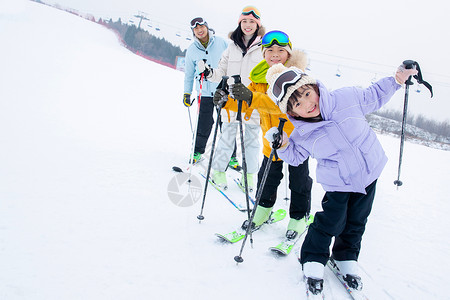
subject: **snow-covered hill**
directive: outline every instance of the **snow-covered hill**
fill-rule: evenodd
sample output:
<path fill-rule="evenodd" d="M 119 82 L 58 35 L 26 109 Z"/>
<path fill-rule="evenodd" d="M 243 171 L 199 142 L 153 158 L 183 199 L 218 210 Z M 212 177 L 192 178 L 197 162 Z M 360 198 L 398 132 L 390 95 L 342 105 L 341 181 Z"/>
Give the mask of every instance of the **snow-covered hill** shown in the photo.
<path fill-rule="evenodd" d="M 178 207 L 169 200 L 168 185 L 174 178 L 171 167 L 185 162 L 190 148 L 190 130 L 186 108 L 181 104 L 183 74 L 135 56 L 120 46 L 114 34 L 99 25 L 49 7 L 23 0 L 11 1 L 9 9 L 0 11 L 0 29 L 3 45 L 0 49 L 0 167 L 0 299 L 274 299 L 305 299 L 301 269 L 294 253 L 286 258 L 275 258 L 266 250 L 283 236 L 288 220 L 283 221 L 254 234 L 254 246 L 247 245 L 243 253 L 244 263 L 237 266 L 233 259 L 241 246 L 218 243 L 214 233 L 232 230 L 246 218 L 210 187 L 207 195 L 204 213 L 205 219 L 200 225 L 196 217 L 200 211 L 200 201 L 189 207 Z M 379 135 L 390 161 L 379 181 L 376 199 L 363 242 L 360 265 L 367 292 L 371 299 L 449 299 L 446 273 L 450 266 L 446 256 L 450 251 L 447 230 L 450 226 L 450 212 L 448 176 L 449 152 L 406 143 L 402 171 L 403 186 L 398 189 L 392 183 L 397 175 L 399 138 Z M 348 299 L 346 292 L 329 276 L 334 299 Z M 316 183 L 313 189 L 313 211 L 319 210 L 323 191 Z M 280 198 L 276 207 L 286 208 L 284 189 L 280 187 Z M 315 163 L 311 161 L 312 177 Z"/>
<path fill-rule="evenodd" d="M 450 137 L 445 137 L 434 134 L 422 129 L 412 125 L 407 124 L 405 129 L 405 133 L 406 139 L 410 142 L 418 144 L 437 149 L 450 150 Z M 400 137 L 402 128 L 402 122 L 397 121 L 392 119 L 386 118 L 373 114 L 367 116 L 367 119 L 371 127 L 377 132 L 383 134 L 390 135 L 396 137 Z"/>

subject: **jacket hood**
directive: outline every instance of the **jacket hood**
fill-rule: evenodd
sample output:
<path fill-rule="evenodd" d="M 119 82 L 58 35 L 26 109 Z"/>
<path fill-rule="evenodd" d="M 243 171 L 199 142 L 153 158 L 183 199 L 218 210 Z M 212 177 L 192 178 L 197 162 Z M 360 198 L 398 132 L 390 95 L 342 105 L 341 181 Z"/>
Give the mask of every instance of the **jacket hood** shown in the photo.
<path fill-rule="evenodd" d="M 285 64 L 286 67 L 290 67 L 293 66 L 301 69 L 305 71 L 308 64 L 307 56 L 305 52 L 297 49 L 294 49 L 291 55 Z M 267 72 L 270 67 L 264 58 L 263 60 L 254 67 L 251 72 L 250 75 L 251 80 L 256 83 L 267 83 L 266 76 Z"/>
<path fill-rule="evenodd" d="M 289 68 L 290 67 L 292 66 L 300 69 L 304 71 L 306 71 L 306 68 L 308 64 L 307 56 L 306 53 L 300 50 L 296 49 L 294 49 L 291 55 L 285 64 L 285 66 Z"/>

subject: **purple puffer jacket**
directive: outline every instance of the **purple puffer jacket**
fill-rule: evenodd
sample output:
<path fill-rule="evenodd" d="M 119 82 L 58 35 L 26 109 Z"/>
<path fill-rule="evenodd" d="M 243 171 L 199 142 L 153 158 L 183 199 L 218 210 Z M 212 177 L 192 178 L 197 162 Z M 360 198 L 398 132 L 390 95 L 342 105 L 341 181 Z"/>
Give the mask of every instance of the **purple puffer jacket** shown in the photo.
<path fill-rule="evenodd" d="M 290 121 L 294 124 L 295 128 L 289 139 L 288 147 L 276 151 L 280 158 L 291 165 L 297 166 L 310 156 L 317 160 L 316 181 L 321 183 L 325 191 L 333 191 L 365 193 L 365 188 L 379 177 L 387 161 L 387 158 L 378 139 L 366 120 L 365 115 L 378 109 L 386 103 L 401 86 L 397 83 L 393 77 L 386 77 L 365 89 L 354 87 L 341 88 L 330 92 L 325 88 L 321 82 L 317 82 L 320 92 L 320 109 L 323 121 L 312 123 L 296 120 L 289 116 Z"/>

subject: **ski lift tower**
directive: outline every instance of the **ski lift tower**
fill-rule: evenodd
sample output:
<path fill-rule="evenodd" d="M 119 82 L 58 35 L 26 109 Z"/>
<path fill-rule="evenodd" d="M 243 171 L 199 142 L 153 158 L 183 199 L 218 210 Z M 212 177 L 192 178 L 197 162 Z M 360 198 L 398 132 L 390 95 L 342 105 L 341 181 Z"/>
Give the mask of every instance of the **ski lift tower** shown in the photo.
<path fill-rule="evenodd" d="M 148 15 L 146 13 L 139 11 L 137 15 L 135 15 L 133 16 L 139 19 L 140 19 L 138 26 L 138 29 L 140 29 L 141 24 L 142 20 L 150 20 L 144 15 Z"/>

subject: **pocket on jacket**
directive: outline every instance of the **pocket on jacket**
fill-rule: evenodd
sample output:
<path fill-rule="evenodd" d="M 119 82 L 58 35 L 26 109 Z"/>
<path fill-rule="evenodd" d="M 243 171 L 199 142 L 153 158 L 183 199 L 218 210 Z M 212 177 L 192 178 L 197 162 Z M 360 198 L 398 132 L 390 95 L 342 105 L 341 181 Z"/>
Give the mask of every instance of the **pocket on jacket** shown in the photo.
<path fill-rule="evenodd" d="M 347 175 L 343 173 L 337 161 L 325 159 L 321 159 L 323 160 L 318 161 L 316 175 L 318 183 L 322 183 L 331 186 L 341 186 L 350 184 L 350 182 Z"/>
<path fill-rule="evenodd" d="M 370 174 L 375 166 L 376 166 L 382 161 L 384 156 L 384 152 L 381 145 L 376 137 L 375 133 L 371 133 L 364 139 L 359 148 L 363 159 L 365 163 L 366 167 L 367 173 Z"/>

